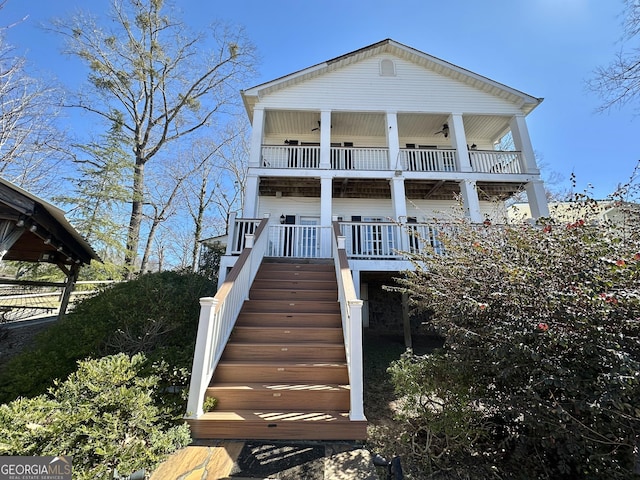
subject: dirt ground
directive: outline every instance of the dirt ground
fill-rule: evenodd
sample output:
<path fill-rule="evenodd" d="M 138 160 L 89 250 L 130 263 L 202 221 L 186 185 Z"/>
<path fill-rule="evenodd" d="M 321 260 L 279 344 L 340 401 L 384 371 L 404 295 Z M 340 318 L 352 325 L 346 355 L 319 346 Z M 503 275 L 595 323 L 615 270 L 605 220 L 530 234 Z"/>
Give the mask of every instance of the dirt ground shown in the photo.
<path fill-rule="evenodd" d="M 423 478 L 422 472 L 412 463 L 408 457 L 402 455 L 402 449 L 398 443 L 398 439 L 394 437 L 397 432 L 393 408 L 397 400 L 387 369 L 393 361 L 399 359 L 405 349 L 403 335 L 383 335 L 367 332 L 364 336 L 364 371 L 365 383 L 364 400 L 365 414 L 369 422 L 367 446 L 373 454 L 379 454 L 389 460 L 397 455 L 401 456 L 402 468 L 407 479 L 416 479 Z M 413 353 L 420 355 L 426 354 L 442 346 L 442 339 L 429 335 L 413 335 Z"/>

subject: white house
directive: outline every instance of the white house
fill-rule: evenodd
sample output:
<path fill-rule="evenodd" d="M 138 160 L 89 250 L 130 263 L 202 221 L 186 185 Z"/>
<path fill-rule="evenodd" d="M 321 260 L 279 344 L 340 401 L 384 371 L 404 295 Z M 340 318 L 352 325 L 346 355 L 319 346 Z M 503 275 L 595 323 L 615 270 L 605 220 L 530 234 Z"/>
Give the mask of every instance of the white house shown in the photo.
<path fill-rule="evenodd" d="M 227 253 L 222 261 L 219 289 L 214 299 L 203 299 L 190 396 L 188 416 L 194 436 L 215 438 L 362 439 L 367 434 L 362 404 L 362 326 L 368 322 L 369 281 L 383 272 L 390 276 L 412 267 L 401 252 L 419 248 L 439 248 L 433 220 L 445 214 L 462 199 L 465 214 L 474 222 L 502 220 L 507 213 L 496 206 L 524 188 L 533 218 L 549 213 L 525 118 L 542 100 L 389 39 L 242 91 L 242 97 L 252 125 L 252 140 L 243 216 L 230 220 Z M 500 151 L 495 147 L 510 133 L 515 151 Z M 202 406 L 206 395 L 218 399 L 216 410 L 204 412 Z M 418 230 L 422 241 L 408 234 L 409 229 Z"/>

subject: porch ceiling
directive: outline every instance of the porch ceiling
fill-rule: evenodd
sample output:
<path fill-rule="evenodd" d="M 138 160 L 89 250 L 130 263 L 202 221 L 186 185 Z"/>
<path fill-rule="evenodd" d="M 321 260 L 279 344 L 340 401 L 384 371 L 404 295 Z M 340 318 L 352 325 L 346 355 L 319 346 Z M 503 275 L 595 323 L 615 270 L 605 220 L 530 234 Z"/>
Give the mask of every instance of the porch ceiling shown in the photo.
<path fill-rule="evenodd" d="M 312 178 L 293 178 L 271 177 L 262 177 L 260 180 L 259 191 L 261 196 L 302 197 L 320 197 L 320 180 Z M 335 178 L 332 183 L 332 194 L 333 198 L 354 198 L 377 199 L 391 199 L 391 193 L 389 181 L 385 179 L 359 179 Z"/>
<path fill-rule="evenodd" d="M 294 177 L 260 177 L 259 192 L 260 196 L 297 197 L 320 197 L 320 180 L 316 178 Z"/>
<path fill-rule="evenodd" d="M 312 197 L 319 198 L 321 194 L 320 180 L 316 178 L 293 177 L 262 177 L 260 181 L 259 190 L 261 196 L 302 197 Z M 335 198 L 391 199 L 389 180 L 385 179 L 335 178 L 332 182 L 332 195 Z M 435 180 L 405 180 L 405 194 L 408 199 L 447 200 L 452 201 L 460 192 L 459 183 L 455 181 Z M 520 183 L 496 182 L 478 182 L 477 187 L 480 199 L 489 201 L 504 200 L 523 190 L 524 185 Z"/>
<path fill-rule="evenodd" d="M 454 200 L 460 193 L 459 183 L 455 181 L 433 180 L 407 180 L 405 183 L 405 192 L 408 199 L 419 200 L 417 199 L 438 200 Z M 523 189 L 525 186 L 519 183 L 495 182 L 478 182 L 477 187 L 480 200 L 492 201 L 499 200 L 504 200 L 512 196 Z"/>
<path fill-rule="evenodd" d="M 276 135 L 297 136 L 316 135 L 319 142 L 320 132 L 317 128 L 321 113 L 312 111 L 266 111 L 264 135 Z M 375 137 L 386 136 L 386 122 L 384 113 L 368 112 L 333 112 L 331 124 L 332 135 L 344 137 Z M 464 115 L 463 120 L 468 143 L 479 142 L 491 142 L 498 141 L 509 129 L 509 117 L 494 115 Z M 432 136 L 434 140 L 443 140 L 441 135 L 435 135 L 448 120 L 448 114 L 430 114 L 398 113 L 398 130 L 401 137 L 422 137 L 426 139 Z"/>

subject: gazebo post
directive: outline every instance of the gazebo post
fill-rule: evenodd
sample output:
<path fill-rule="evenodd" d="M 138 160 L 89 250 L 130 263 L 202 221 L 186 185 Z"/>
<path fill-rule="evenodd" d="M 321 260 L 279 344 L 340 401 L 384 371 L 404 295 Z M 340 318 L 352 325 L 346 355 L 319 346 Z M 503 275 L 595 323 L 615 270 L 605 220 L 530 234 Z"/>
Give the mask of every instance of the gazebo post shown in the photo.
<path fill-rule="evenodd" d="M 79 270 L 79 264 L 72 264 L 69 270 L 60 265 L 59 266 L 67 275 L 66 283 L 61 300 L 58 316 L 58 320 L 62 319 L 66 313 L 67 308 L 70 300 L 70 296 L 73 290 L 74 290 L 75 284 L 78 278 Z"/>

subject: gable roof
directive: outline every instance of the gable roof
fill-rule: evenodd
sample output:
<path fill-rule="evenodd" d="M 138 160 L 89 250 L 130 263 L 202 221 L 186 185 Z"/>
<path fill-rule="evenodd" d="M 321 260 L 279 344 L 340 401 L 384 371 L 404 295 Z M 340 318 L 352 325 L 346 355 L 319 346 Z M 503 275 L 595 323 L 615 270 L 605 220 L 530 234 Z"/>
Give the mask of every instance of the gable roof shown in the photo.
<path fill-rule="evenodd" d="M 382 53 L 388 53 L 422 66 L 439 74 L 444 75 L 495 96 L 519 105 L 525 115 L 528 114 L 542 102 L 543 98 L 537 98 L 468 70 L 390 39 L 387 39 L 332 59 L 241 91 L 242 96 L 249 118 L 253 119 L 253 110 L 260 97 L 305 81 Z"/>
<path fill-rule="evenodd" d="M 70 265 L 74 263 L 90 264 L 91 260 L 102 261 L 89 244 L 75 229 L 67 220 L 62 210 L 25 190 L 0 177 L 0 221 L 6 221 L 17 223 L 21 221 L 24 226 L 24 231 L 17 241 L 10 247 L 4 256 L 4 260 L 14 260 L 32 262 L 40 261 L 46 253 L 47 262 Z"/>

